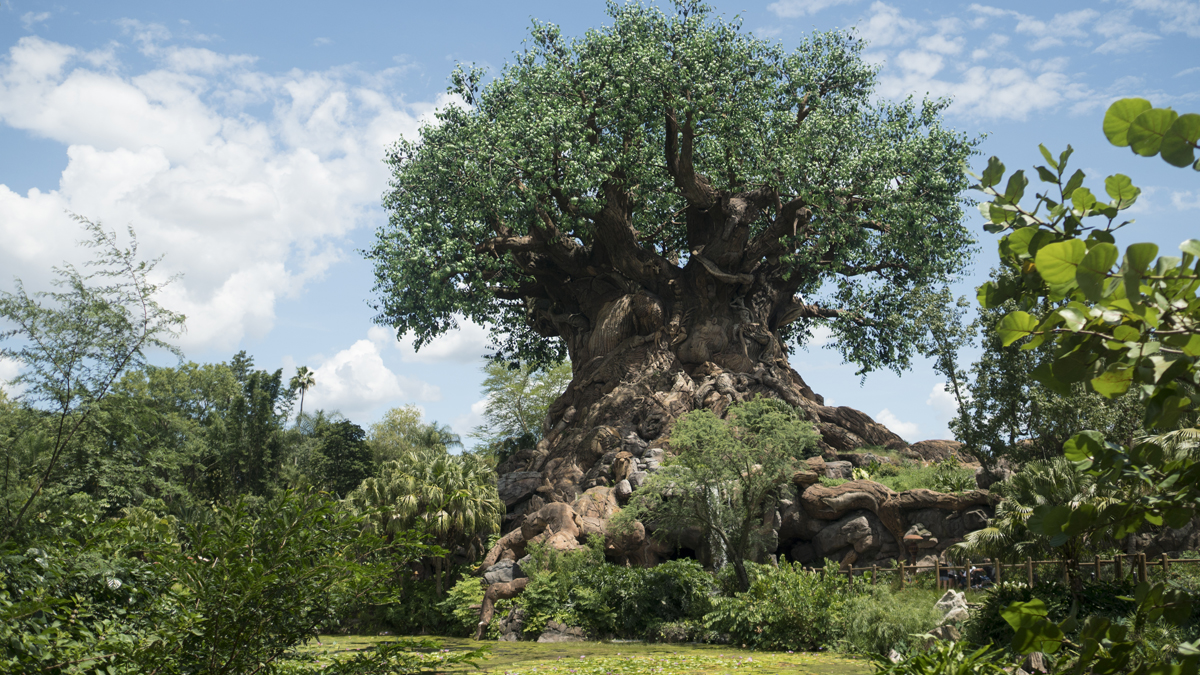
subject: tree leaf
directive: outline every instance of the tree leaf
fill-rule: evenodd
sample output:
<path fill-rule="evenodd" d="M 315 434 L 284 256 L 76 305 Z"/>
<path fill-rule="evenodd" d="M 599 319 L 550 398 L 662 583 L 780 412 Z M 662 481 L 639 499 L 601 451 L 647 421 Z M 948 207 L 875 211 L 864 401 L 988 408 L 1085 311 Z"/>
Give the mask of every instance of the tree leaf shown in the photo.
<path fill-rule="evenodd" d="M 1018 340 L 1031 334 L 1038 327 L 1038 321 L 1029 314 L 1023 311 L 1017 311 L 1007 315 L 998 323 L 996 331 L 1004 346 L 1008 346 Z"/>
<path fill-rule="evenodd" d="M 1194 239 L 1187 239 L 1179 245 L 1179 248 L 1182 252 L 1187 253 L 1200 258 L 1200 240 Z"/>
<path fill-rule="evenodd" d="M 1141 189 L 1133 185 L 1130 178 L 1122 174 L 1116 174 L 1106 178 L 1105 183 L 1106 192 L 1114 202 L 1118 209 L 1123 209 L 1127 208 L 1133 204 L 1141 193 Z"/>
<path fill-rule="evenodd" d="M 1134 119 L 1128 130 L 1128 138 L 1131 149 L 1136 153 L 1143 156 L 1153 156 L 1159 152 L 1166 133 L 1178 117 L 1177 113 L 1168 109 L 1152 109 L 1144 112 Z"/>
<path fill-rule="evenodd" d="M 1015 230 L 1001 240 L 1001 253 L 1002 257 L 1008 254 L 1014 255 L 1018 257 L 1028 257 L 1030 244 L 1033 238 L 1040 230 L 1035 227 L 1024 227 Z M 1005 250 L 1007 247 L 1008 253 Z"/>
<path fill-rule="evenodd" d="M 1104 285 L 1108 274 L 1118 258 L 1119 250 L 1112 244 L 1101 242 L 1095 244 L 1089 249 L 1076 270 L 1076 280 L 1090 302 L 1097 302 L 1103 297 Z"/>
<path fill-rule="evenodd" d="M 1152 243 L 1138 243 L 1129 246 L 1126 251 L 1125 260 L 1126 265 L 1132 270 L 1137 272 L 1139 276 L 1143 274 L 1149 265 L 1157 255 L 1158 251 L 1157 245 Z"/>
<path fill-rule="evenodd" d="M 1005 171 L 1005 166 L 997 157 L 993 156 L 988 160 L 988 164 L 983 172 L 980 183 L 982 187 L 987 188 L 998 184 Z"/>
<path fill-rule="evenodd" d="M 1044 144 L 1039 144 L 1038 148 L 1041 153 L 1046 160 L 1053 168 L 1057 170 L 1060 167 L 1053 157 L 1053 156 L 1045 146 Z M 1051 182 L 1056 182 L 1052 180 Z"/>
<path fill-rule="evenodd" d="M 1077 268 L 1086 255 L 1086 246 L 1083 241 L 1076 239 L 1068 239 L 1043 246 L 1038 251 L 1035 258 L 1035 264 L 1040 275 L 1046 283 L 1053 285 L 1066 283 L 1075 279 Z"/>
<path fill-rule="evenodd" d="M 1103 122 L 1103 130 L 1105 135 L 1112 144 L 1121 147 L 1129 146 L 1127 136 L 1128 130 L 1134 119 L 1144 112 L 1152 108 L 1152 104 L 1147 100 L 1140 98 L 1125 98 L 1112 103 L 1105 114 Z"/>
<path fill-rule="evenodd" d="M 1082 170 L 1076 170 L 1071 176 L 1063 188 L 1063 193 L 1064 199 L 1068 199 L 1072 198 L 1073 194 L 1082 184 L 1086 176 Z"/>
<path fill-rule="evenodd" d="M 1132 383 L 1134 368 L 1115 364 L 1090 382 L 1094 390 L 1101 395 L 1110 399 L 1116 398 L 1126 393 Z"/>
<path fill-rule="evenodd" d="M 1028 184 L 1028 180 L 1024 175 L 1023 170 L 1018 170 L 1012 174 L 1007 184 L 1004 196 L 1005 200 L 1011 204 L 1017 204 L 1023 196 L 1025 188 Z"/>
<path fill-rule="evenodd" d="M 1161 149 L 1161 155 L 1163 159 L 1174 166 L 1185 167 L 1192 163 L 1195 159 L 1194 149 L 1200 137 L 1200 114 L 1189 113 L 1179 116 L 1167 131 L 1163 139 Z"/>

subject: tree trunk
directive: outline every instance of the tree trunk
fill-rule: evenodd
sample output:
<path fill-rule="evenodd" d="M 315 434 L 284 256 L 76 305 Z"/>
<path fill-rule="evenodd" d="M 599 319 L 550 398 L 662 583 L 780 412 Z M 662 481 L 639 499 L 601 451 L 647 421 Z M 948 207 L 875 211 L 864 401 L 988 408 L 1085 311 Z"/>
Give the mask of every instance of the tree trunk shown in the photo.
<path fill-rule="evenodd" d="M 571 384 L 549 410 L 544 426 L 545 436 L 533 452 L 521 453 L 500 467 L 501 474 L 514 471 L 539 472 L 543 479 L 536 493 L 545 501 L 572 501 L 589 487 L 612 484 L 611 465 L 616 452 L 627 450 L 640 457 L 646 447 L 665 447 L 674 421 L 692 409 L 707 408 L 723 418 L 731 405 L 760 395 L 788 401 L 817 426 L 822 436 L 820 451 L 826 454 L 871 445 L 900 449 L 908 444 L 861 412 L 852 409 L 827 407 L 787 362 L 788 351 L 778 332 L 798 315 L 797 305 L 811 316 L 820 309 L 791 300 L 790 291 L 762 282 L 760 275 L 723 273 L 715 264 L 695 254 L 678 279 L 662 280 L 669 294 L 659 294 L 621 278 L 588 281 L 596 297 L 589 297 L 573 287 L 567 288 L 578 314 L 547 303 L 531 303 L 530 319 L 542 334 L 559 335 L 567 342 L 574 374 Z M 520 495 L 505 499 L 511 510 Z"/>

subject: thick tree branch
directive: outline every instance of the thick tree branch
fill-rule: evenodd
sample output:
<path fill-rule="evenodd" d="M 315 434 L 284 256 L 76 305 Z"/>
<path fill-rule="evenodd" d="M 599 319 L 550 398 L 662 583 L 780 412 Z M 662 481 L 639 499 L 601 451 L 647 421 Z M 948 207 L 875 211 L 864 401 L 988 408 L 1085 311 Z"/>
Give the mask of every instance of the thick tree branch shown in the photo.
<path fill-rule="evenodd" d="M 782 243 L 784 238 L 789 236 L 794 237 L 801 235 L 808 229 L 812 214 L 801 198 L 795 198 L 783 205 L 779 210 L 775 220 L 749 243 L 743 261 L 742 270 L 751 270 L 761 259 L 780 255 L 788 251 L 789 247 Z"/>

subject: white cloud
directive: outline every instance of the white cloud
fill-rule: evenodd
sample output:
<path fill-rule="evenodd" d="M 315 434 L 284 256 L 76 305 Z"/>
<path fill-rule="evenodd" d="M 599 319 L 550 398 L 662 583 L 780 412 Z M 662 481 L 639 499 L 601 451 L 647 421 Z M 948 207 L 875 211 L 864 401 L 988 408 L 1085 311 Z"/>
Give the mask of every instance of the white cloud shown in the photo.
<path fill-rule="evenodd" d="M 1179 210 L 1185 210 L 1200 209 L 1200 194 L 1194 195 L 1192 191 L 1179 191 L 1172 193 L 1172 203 L 1175 208 Z"/>
<path fill-rule="evenodd" d="M 1200 37 L 1200 5 L 1193 0 L 1126 0 L 1126 4 L 1134 8 L 1149 12 L 1161 16 L 1160 29 L 1166 33 L 1178 32 L 1183 33 L 1190 37 Z"/>
<path fill-rule="evenodd" d="M 15 386 L 10 383 L 20 374 L 21 366 L 21 362 L 0 356 L 0 391 L 11 397 L 18 397 L 23 391 L 25 386 Z"/>
<path fill-rule="evenodd" d="M 858 0 L 778 0 L 766 6 L 768 10 L 782 18 L 796 18 L 814 14 L 829 7 L 856 2 Z"/>
<path fill-rule="evenodd" d="M 32 29 L 34 25 L 48 20 L 51 16 L 51 12 L 45 12 L 35 13 L 31 11 L 26 13 L 21 16 L 21 21 L 22 25 L 27 31 Z"/>
<path fill-rule="evenodd" d="M 307 401 L 312 409 L 337 410 L 351 418 L 366 416 L 373 409 L 383 404 L 400 405 L 416 401 L 437 401 L 441 399 L 441 388 L 423 381 L 394 374 L 383 362 L 378 343 L 370 338 L 356 341 L 352 346 L 321 362 L 313 369 L 316 384 L 307 394 Z"/>
<path fill-rule="evenodd" d="M 313 46 L 320 47 L 329 45 L 333 43 L 332 39 L 325 37 L 317 37 L 313 42 Z"/>
<path fill-rule="evenodd" d="M 918 429 L 918 425 L 915 423 L 900 421 L 889 409 L 885 408 L 875 416 L 875 420 L 906 440 L 912 439 L 917 437 Z"/>
<path fill-rule="evenodd" d="M 145 254 L 166 256 L 159 269 L 166 275 L 183 272 L 184 278 L 167 289 L 161 303 L 188 316 L 188 330 L 181 341 L 182 348 L 230 350 L 245 336 L 264 336 L 273 326 L 277 299 L 295 296 L 347 254 L 343 242 L 354 229 L 372 225 L 388 169 L 379 161 L 387 145 L 417 129 L 446 98 L 412 105 L 387 92 L 389 72 L 363 73 L 347 69 L 274 75 L 253 70 L 254 57 L 165 44 L 171 33 L 161 26 L 128 20 L 121 25 L 147 48 L 157 65 L 150 71 L 127 75 L 110 51 L 86 52 L 34 36 L 22 37 L 0 61 L 0 123 L 67 145 L 67 165 L 58 184 L 20 195 L 0 184 L 0 268 L 6 271 L 3 285 L 15 274 L 31 288 L 44 288 L 51 267 L 67 258 L 79 263 L 83 254 L 63 245 L 79 238 L 79 229 L 63 212 L 78 213 L 121 229 L 128 223 L 136 229 Z"/>
<path fill-rule="evenodd" d="M 925 404 L 933 406 L 936 417 L 939 421 L 947 422 L 955 417 L 957 413 L 957 402 L 946 384 L 940 383 L 934 385 Z"/>
<path fill-rule="evenodd" d="M 1180 77 L 1188 75 L 1195 73 L 1200 73 L 1200 67 L 1193 67 L 1181 71 L 1173 77 Z"/>
<path fill-rule="evenodd" d="M 414 347 L 414 342 L 411 335 L 394 343 L 401 353 L 402 361 L 408 363 L 451 363 L 470 364 L 479 362 L 488 352 L 489 334 L 487 327 L 460 318 L 458 329 L 450 331 L 435 338 L 418 351 Z"/>
<path fill-rule="evenodd" d="M 472 404 L 469 412 L 458 416 L 451 422 L 451 426 L 455 433 L 459 435 L 466 442 L 470 433 L 477 427 L 483 423 L 483 416 L 490 398 L 486 397 Z"/>
<path fill-rule="evenodd" d="M 914 20 L 903 17 L 898 8 L 877 1 L 869 8 L 870 16 L 864 21 L 860 21 L 856 26 L 859 33 L 871 48 L 880 48 L 903 45 L 921 33 L 923 28 L 920 23 Z"/>

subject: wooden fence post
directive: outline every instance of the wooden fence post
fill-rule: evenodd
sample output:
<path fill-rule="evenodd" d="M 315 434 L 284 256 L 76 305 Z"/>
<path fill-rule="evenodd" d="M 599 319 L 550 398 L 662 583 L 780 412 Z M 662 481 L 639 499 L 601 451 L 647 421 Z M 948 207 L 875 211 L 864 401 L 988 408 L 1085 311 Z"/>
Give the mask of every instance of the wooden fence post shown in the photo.
<path fill-rule="evenodd" d="M 995 582 L 998 586 L 1002 581 L 1002 575 L 1003 563 L 998 561 L 994 565 Z"/>
<path fill-rule="evenodd" d="M 871 582 L 872 586 L 875 585 L 878 571 L 878 566 L 873 564 L 871 572 Z"/>
<path fill-rule="evenodd" d="M 1161 562 L 1163 571 L 1165 577 L 1169 570 L 1169 562 L 1167 554 L 1164 552 L 1161 556 Z"/>
<path fill-rule="evenodd" d="M 1034 579 L 1033 562 L 1031 557 L 1027 557 L 1026 564 L 1027 582 L 1030 588 L 1032 588 L 1034 584 Z"/>
<path fill-rule="evenodd" d="M 1122 562 L 1122 554 L 1115 554 L 1113 559 L 1114 571 L 1114 581 L 1119 581 L 1124 578 Z"/>
<path fill-rule="evenodd" d="M 901 590 L 904 590 L 906 581 L 905 580 L 905 564 L 901 561 L 899 568 L 899 580 L 900 578 L 899 586 Z"/>
<path fill-rule="evenodd" d="M 1094 559 L 1094 571 L 1095 581 L 1100 583 L 1101 579 L 1101 565 L 1100 558 L 1097 554 Z"/>
<path fill-rule="evenodd" d="M 940 591 L 942 587 L 941 582 L 940 568 L 941 570 L 940 562 L 940 558 L 935 558 L 935 565 L 934 569 L 935 587 Z"/>
<path fill-rule="evenodd" d="M 1145 553 L 1138 553 L 1138 566 L 1139 582 L 1148 582 L 1147 565 L 1147 558 Z"/>

